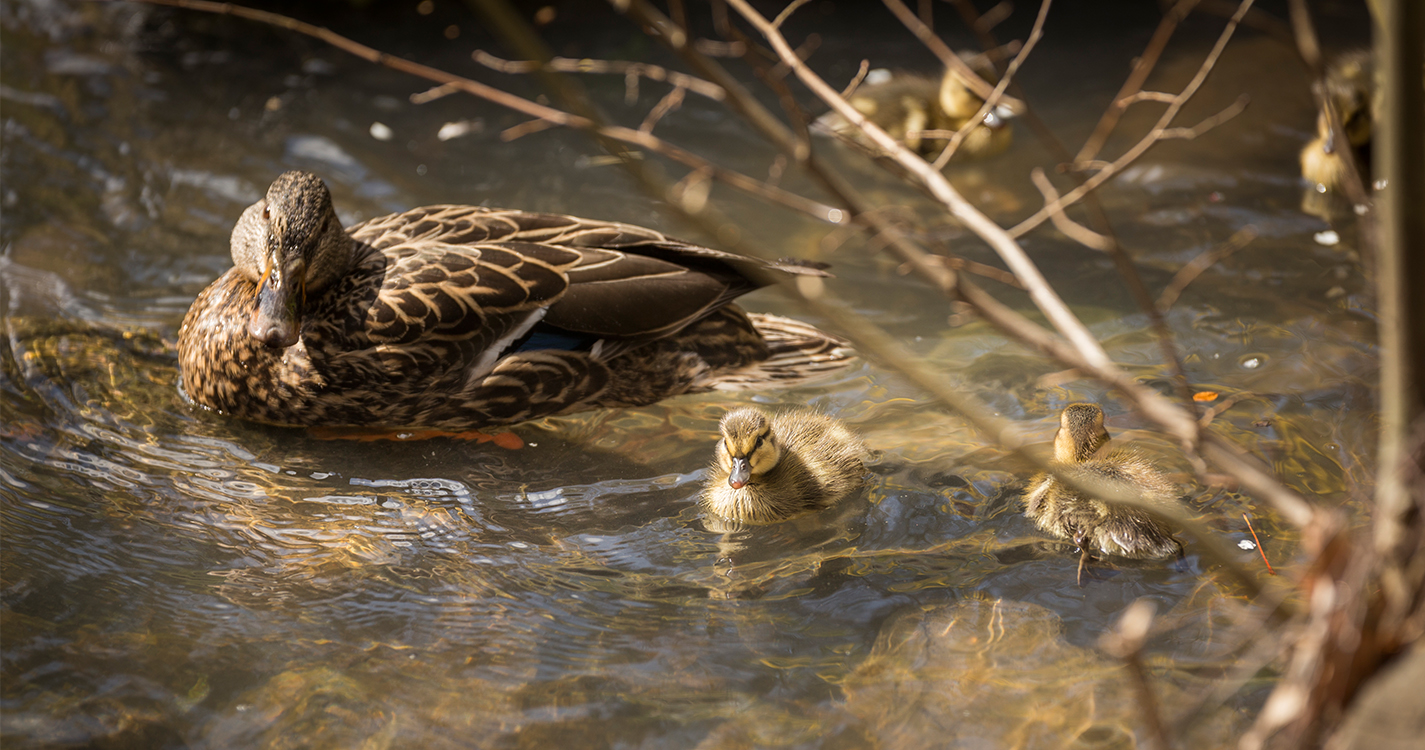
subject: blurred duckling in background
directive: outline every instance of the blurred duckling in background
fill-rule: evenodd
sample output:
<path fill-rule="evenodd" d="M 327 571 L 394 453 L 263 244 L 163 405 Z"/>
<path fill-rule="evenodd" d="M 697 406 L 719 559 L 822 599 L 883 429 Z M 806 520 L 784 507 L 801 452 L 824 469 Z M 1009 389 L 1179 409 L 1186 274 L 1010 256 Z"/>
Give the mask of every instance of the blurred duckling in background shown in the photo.
<path fill-rule="evenodd" d="M 1346 160 L 1352 158 L 1369 190 L 1370 149 L 1374 121 L 1381 107 L 1381 100 L 1371 50 L 1358 50 L 1336 57 L 1326 73 L 1324 95 L 1329 100 L 1339 116 L 1346 142 L 1342 143 L 1330 126 L 1330 120 L 1324 108 L 1318 112 L 1315 138 L 1302 149 L 1300 156 L 1301 173 L 1316 193 L 1339 192 L 1344 184 L 1348 168 Z"/>
<path fill-rule="evenodd" d="M 922 131 L 958 131 L 978 113 L 984 102 L 955 70 L 949 69 L 938 80 L 929 76 L 878 69 L 870 72 L 863 83 L 848 99 L 849 104 L 908 148 L 929 159 L 936 158 L 949 142 L 948 138 L 924 137 Z M 1008 121 L 1016 111 L 1007 99 L 983 116 L 981 125 L 968 132 L 956 152 L 955 159 L 990 157 L 1002 152 L 1011 144 L 1012 132 Z M 877 152 L 881 151 L 864 138 L 857 128 L 833 110 L 815 121 L 819 129 L 841 136 L 862 147 Z M 998 81 L 993 67 L 984 55 L 961 55 L 986 82 Z"/>
<path fill-rule="evenodd" d="M 1183 547 L 1165 523 L 1138 507 L 1109 503 L 1081 493 L 1050 474 L 1037 475 L 1025 495 L 1025 514 L 1047 533 L 1075 542 L 1081 553 L 1078 574 L 1080 583 L 1086 561 L 1095 553 L 1138 559 L 1158 559 L 1183 556 Z M 1130 450 L 1110 450 L 1110 437 L 1104 427 L 1104 412 L 1096 404 L 1082 403 L 1068 405 L 1061 414 L 1060 427 L 1055 435 L 1052 465 L 1072 476 L 1101 483 L 1120 491 L 1137 493 L 1145 501 L 1166 506 L 1176 502 L 1177 490 L 1144 456 Z"/>
<path fill-rule="evenodd" d="M 758 407 L 741 407 L 725 413 L 720 423 L 721 436 L 701 501 L 708 511 L 725 519 L 750 524 L 764 524 L 780 521 L 800 513 L 829 507 L 859 487 L 863 481 L 865 445 L 862 440 L 837 420 L 808 409 L 798 409 L 770 415 Z"/>

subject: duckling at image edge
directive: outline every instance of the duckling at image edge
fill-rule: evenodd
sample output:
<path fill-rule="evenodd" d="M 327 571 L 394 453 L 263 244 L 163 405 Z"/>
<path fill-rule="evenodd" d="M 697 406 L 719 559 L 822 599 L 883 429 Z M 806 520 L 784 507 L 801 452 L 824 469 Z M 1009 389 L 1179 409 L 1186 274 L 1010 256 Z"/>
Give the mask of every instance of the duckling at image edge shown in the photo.
<path fill-rule="evenodd" d="M 1035 476 L 1030 489 L 1024 495 L 1026 516 L 1048 533 L 1074 542 L 1081 551 L 1079 574 L 1093 552 L 1135 559 L 1159 559 L 1183 556 L 1183 546 L 1166 524 L 1140 508 L 1109 503 L 1084 494 L 1048 474 Z M 1074 476 L 1104 483 L 1125 491 L 1134 492 L 1150 503 L 1168 505 L 1176 502 L 1177 490 L 1144 456 L 1130 450 L 1110 450 L 1110 437 L 1104 427 L 1102 409 L 1093 403 L 1070 404 L 1063 410 L 1054 441 L 1053 466 Z"/>
<path fill-rule="evenodd" d="M 984 104 L 984 100 L 971 90 L 961 75 L 953 69 L 948 69 L 939 79 L 914 73 L 893 73 L 879 69 L 847 99 L 849 104 L 908 148 L 930 158 L 936 157 L 949 142 L 946 138 L 923 137 L 918 133 L 930 130 L 957 131 L 966 125 Z M 1012 130 L 1007 119 L 1013 116 L 1013 108 L 1001 104 L 985 115 L 982 125 L 969 131 L 956 151 L 955 159 L 983 158 L 1002 153 L 1012 142 Z M 817 120 L 817 125 L 823 130 L 846 137 L 864 147 L 875 149 L 863 140 L 859 131 L 837 113 L 829 112 Z M 993 69 L 982 55 L 961 56 L 986 80 L 992 83 L 997 80 Z"/>
<path fill-rule="evenodd" d="M 1369 186 L 1370 152 L 1374 122 L 1382 104 L 1371 50 L 1358 50 L 1339 55 L 1328 68 L 1324 84 L 1324 94 L 1338 114 L 1347 143 L 1339 143 L 1324 109 L 1318 112 L 1315 137 L 1300 152 L 1300 163 L 1302 175 L 1316 192 L 1340 191 L 1347 174 L 1346 158 L 1353 158 L 1362 178 Z"/>
<path fill-rule="evenodd" d="M 806 511 L 829 507 L 861 486 L 864 475 L 863 457 L 867 450 L 861 439 L 839 421 L 806 408 L 770 414 L 757 407 L 740 407 L 725 414 L 720 423 L 721 435 L 701 500 L 706 510 L 725 519 L 752 524 L 773 523 Z"/>
<path fill-rule="evenodd" d="M 203 407 L 244 419 L 285 426 L 475 430 L 580 410 L 646 405 L 680 393 L 784 387 L 840 370 L 855 360 L 846 342 L 793 319 L 745 313 L 730 302 L 752 289 L 789 276 L 827 274 L 795 260 L 765 261 L 687 243 L 646 228 L 608 221 L 461 205 L 435 205 L 372 219 L 345 230 L 336 216 L 326 183 L 311 173 L 292 171 L 277 177 L 264 198 L 244 211 L 230 238 L 234 266 L 205 289 L 192 304 L 179 332 L 180 381 L 185 395 Z"/>

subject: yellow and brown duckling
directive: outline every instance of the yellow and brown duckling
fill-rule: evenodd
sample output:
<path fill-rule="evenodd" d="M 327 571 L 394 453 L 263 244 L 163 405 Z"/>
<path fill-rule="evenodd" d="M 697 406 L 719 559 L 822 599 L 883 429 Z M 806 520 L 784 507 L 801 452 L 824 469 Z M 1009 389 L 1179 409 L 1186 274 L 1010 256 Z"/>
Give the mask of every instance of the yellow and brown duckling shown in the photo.
<path fill-rule="evenodd" d="M 1082 493 L 1050 474 L 1036 476 L 1025 496 L 1025 515 L 1047 533 L 1075 542 L 1081 552 L 1079 577 L 1088 558 L 1096 553 L 1136 559 L 1161 559 L 1183 556 L 1183 546 L 1165 523 L 1139 507 L 1110 503 Z M 1090 403 L 1077 403 L 1064 408 L 1055 438 L 1052 464 L 1057 470 L 1119 490 L 1136 494 L 1146 502 L 1166 506 L 1176 503 L 1177 489 L 1145 457 L 1131 450 L 1112 450 L 1101 407 Z"/>
<path fill-rule="evenodd" d="M 1329 118 L 1324 109 L 1318 112 L 1315 137 L 1300 151 L 1301 174 L 1316 192 L 1340 191 L 1348 173 L 1347 159 L 1353 159 L 1362 178 L 1369 186 L 1370 152 L 1374 123 L 1382 104 L 1371 50 L 1358 50 L 1338 56 L 1328 68 L 1324 83 L 1324 94 L 1338 115 L 1346 143 L 1341 141 L 1331 127 Z"/>
<path fill-rule="evenodd" d="M 200 293 L 181 326 L 178 345 L 183 392 L 197 404 L 235 417 L 284 426 L 474 430 L 585 409 L 646 405 L 674 395 L 712 390 L 780 387 L 840 369 L 853 360 L 845 342 L 795 320 L 745 313 L 730 302 L 748 291 L 789 275 L 826 275 L 823 270 L 793 261 L 767 262 L 681 241 L 643 227 L 567 216 L 459 205 L 436 205 L 381 217 L 344 229 L 325 183 L 313 174 L 293 171 L 278 176 L 263 198 L 243 212 L 230 238 L 234 267 Z"/>
<path fill-rule="evenodd" d="M 750 524 L 764 524 L 780 521 L 803 512 L 829 507 L 858 488 L 863 482 L 865 446 L 861 439 L 838 420 L 805 408 L 770 414 L 757 407 L 741 407 L 725 413 L 720 424 L 721 436 L 701 501 L 708 511 L 725 519 Z"/>
<path fill-rule="evenodd" d="M 955 69 L 948 69 L 940 78 L 904 72 L 894 73 L 879 68 L 848 98 L 848 103 L 894 138 L 925 157 L 933 159 L 949 144 L 948 138 L 921 136 L 922 131 L 958 131 L 977 115 L 984 103 Z M 1012 130 L 1008 121 L 1014 114 L 1013 106 L 1001 104 L 983 116 L 983 121 L 966 135 L 955 154 L 956 159 L 989 157 L 1005 151 L 1012 140 Z M 864 147 L 878 150 L 862 139 L 859 130 L 837 113 L 831 111 L 816 121 L 821 129 L 843 136 Z M 973 69 L 989 82 L 997 81 L 993 68 L 984 56 L 963 56 Z"/>

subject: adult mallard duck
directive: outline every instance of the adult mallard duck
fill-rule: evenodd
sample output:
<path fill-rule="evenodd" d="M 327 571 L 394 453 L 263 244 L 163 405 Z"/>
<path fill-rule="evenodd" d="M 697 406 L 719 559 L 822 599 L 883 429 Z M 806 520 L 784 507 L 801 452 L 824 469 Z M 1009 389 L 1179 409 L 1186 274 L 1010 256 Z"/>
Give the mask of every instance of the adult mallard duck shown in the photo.
<path fill-rule="evenodd" d="M 1329 118 L 1324 109 L 1318 112 L 1315 137 L 1300 152 L 1300 163 L 1303 177 L 1309 182 L 1312 190 L 1319 193 L 1340 190 L 1346 177 L 1348 167 L 1346 160 L 1352 158 L 1364 181 L 1369 185 L 1370 151 L 1374 122 L 1381 106 L 1372 53 L 1368 50 L 1358 50 L 1338 56 L 1329 67 L 1324 82 L 1324 95 L 1338 115 L 1346 142 L 1342 143 L 1331 127 Z"/>
<path fill-rule="evenodd" d="M 1025 494 L 1025 514 L 1043 530 L 1055 536 L 1073 541 L 1081 551 L 1079 574 L 1081 579 L 1084 565 L 1094 552 L 1136 559 L 1158 559 L 1183 556 L 1183 547 L 1165 523 L 1139 507 L 1110 503 L 1081 493 L 1049 473 L 1036 476 Z M 1176 488 L 1142 455 L 1129 450 L 1111 450 L 1101 407 L 1090 403 L 1071 404 L 1063 410 L 1054 440 L 1052 466 L 1070 476 L 1107 485 L 1114 489 L 1135 493 L 1147 502 L 1167 506 L 1177 501 Z"/>
<path fill-rule="evenodd" d="M 934 159 L 949 144 L 948 138 L 922 135 L 923 131 L 957 131 L 970 122 L 984 104 L 984 100 L 971 90 L 962 76 L 951 68 L 938 78 L 919 74 L 878 69 L 867 76 L 867 81 L 848 98 L 848 103 L 891 136 L 927 158 Z M 1013 116 L 1014 108 L 1002 103 L 983 116 L 983 121 L 966 135 L 955 154 L 956 159 L 989 157 L 1002 152 L 1010 145 L 1012 134 L 1008 119 Z M 836 112 L 830 112 L 817 120 L 818 129 L 842 136 L 863 147 L 877 150 L 863 139 L 858 129 Z M 980 76 L 991 82 L 997 80 L 993 68 L 983 55 L 962 56 Z"/>
<path fill-rule="evenodd" d="M 754 524 L 773 523 L 806 511 L 828 507 L 860 486 L 864 473 L 862 458 L 867 450 L 861 440 L 840 421 L 805 408 L 770 415 L 758 407 L 743 407 L 727 412 L 720 421 L 721 436 L 702 497 L 703 506 L 713 514 L 732 521 Z"/>
<path fill-rule="evenodd" d="M 701 391 L 788 384 L 838 369 L 852 358 L 845 342 L 790 319 L 746 314 L 729 301 L 777 277 L 825 272 L 789 261 L 766 262 L 686 243 L 637 226 L 554 215 L 453 205 L 425 207 L 377 218 L 343 230 L 324 181 L 304 171 L 279 175 L 262 199 L 244 211 L 231 236 L 234 267 L 200 293 L 178 333 L 182 389 L 197 404 L 237 417 L 276 425 L 473 430 L 583 409 L 645 405 L 670 396 Z"/>

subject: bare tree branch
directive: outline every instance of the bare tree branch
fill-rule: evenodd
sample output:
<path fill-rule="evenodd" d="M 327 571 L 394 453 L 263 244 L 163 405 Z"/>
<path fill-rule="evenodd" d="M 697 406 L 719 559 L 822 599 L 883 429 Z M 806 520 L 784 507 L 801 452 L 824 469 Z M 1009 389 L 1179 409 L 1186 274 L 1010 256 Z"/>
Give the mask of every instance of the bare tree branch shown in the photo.
<path fill-rule="evenodd" d="M 545 70 L 569 73 L 618 74 L 673 84 L 713 100 L 722 102 L 726 93 L 718 86 L 702 79 L 655 65 L 637 62 L 563 58 L 555 56 L 547 65 L 541 65 L 536 61 L 509 61 L 495 56 L 483 50 L 474 50 L 471 57 L 477 62 L 496 71 L 513 74 L 529 73 Z"/>

